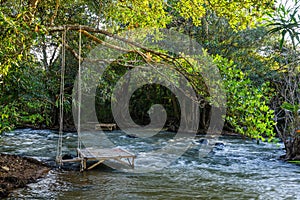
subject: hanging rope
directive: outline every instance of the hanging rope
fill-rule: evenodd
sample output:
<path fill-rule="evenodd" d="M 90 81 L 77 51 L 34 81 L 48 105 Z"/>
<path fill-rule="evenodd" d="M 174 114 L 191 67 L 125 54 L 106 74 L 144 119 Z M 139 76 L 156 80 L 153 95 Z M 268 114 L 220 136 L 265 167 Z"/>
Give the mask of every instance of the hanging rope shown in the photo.
<path fill-rule="evenodd" d="M 66 41 L 66 29 L 64 26 L 64 30 L 62 34 L 62 53 L 61 58 L 62 56 L 61 63 L 61 81 L 60 86 L 59 105 L 59 109 L 60 113 L 59 118 L 60 119 L 59 124 L 59 136 L 57 148 L 57 153 L 56 160 L 61 166 L 62 162 L 62 148 L 63 130 L 63 121 L 64 115 L 63 117 L 64 111 L 64 105 L 63 107 L 64 101 L 64 91 L 65 67 L 65 59 L 66 45 L 65 47 Z"/>
<path fill-rule="evenodd" d="M 78 113 L 77 120 L 78 126 L 77 124 L 78 132 L 78 149 L 81 149 L 81 118 L 81 103 L 82 99 L 81 82 L 81 43 L 82 37 L 81 30 L 81 26 L 80 24 L 79 31 L 79 53 L 78 76 L 78 108 Z"/>

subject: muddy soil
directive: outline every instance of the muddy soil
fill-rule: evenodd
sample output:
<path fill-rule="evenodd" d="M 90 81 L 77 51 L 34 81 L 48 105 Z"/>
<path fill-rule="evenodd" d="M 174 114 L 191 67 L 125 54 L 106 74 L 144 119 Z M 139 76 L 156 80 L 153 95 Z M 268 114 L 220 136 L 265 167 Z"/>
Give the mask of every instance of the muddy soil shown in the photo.
<path fill-rule="evenodd" d="M 0 154 L 0 198 L 8 196 L 10 192 L 14 189 L 27 186 L 27 184 L 35 182 L 40 178 L 44 176 L 49 172 L 50 168 L 44 164 L 36 160 L 31 158 L 21 157 L 16 155 Z"/>

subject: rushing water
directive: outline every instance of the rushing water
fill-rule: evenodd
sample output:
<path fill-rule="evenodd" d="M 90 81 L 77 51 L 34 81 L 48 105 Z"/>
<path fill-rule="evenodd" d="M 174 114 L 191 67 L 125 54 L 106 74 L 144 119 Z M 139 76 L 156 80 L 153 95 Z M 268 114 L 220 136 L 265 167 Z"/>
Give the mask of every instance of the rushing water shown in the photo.
<path fill-rule="evenodd" d="M 199 157 L 199 151 L 201 145 L 196 139 L 192 147 L 182 156 L 164 169 L 147 173 L 124 172 L 101 166 L 82 173 L 75 171 L 53 170 L 43 179 L 36 183 L 31 184 L 26 188 L 16 190 L 12 195 L 11 199 L 300 199 L 300 167 L 295 165 L 286 163 L 277 159 L 283 154 L 282 145 L 265 143 L 256 144 L 256 142 L 233 137 L 219 137 L 219 141 L 224 144 L 216 147 L 204 158 Z M 29 156 L 48 162 L 52 164 L 56 154 L 56 146 L 58 137 L 57 133 L 47 130 L 37 130 L 23 129 L 3 134 L 0 139 L 0 151 L 3 152 Z M 150 138 L 129 138 L 119 131 L 114 131 L 106 134 L 109 138 L 124 148 L 129 149 L 137 154 L 155 148 L 160 148 L 156 144 L 164 144 L 173 133 L 164 132 Z M 63 152 L 68 153 L 74 153 L 77 145 L 77 134 L 67 132 L 64 136 L 64 145 Z M 150 158 L 149 162 L 156 162 Z"/>

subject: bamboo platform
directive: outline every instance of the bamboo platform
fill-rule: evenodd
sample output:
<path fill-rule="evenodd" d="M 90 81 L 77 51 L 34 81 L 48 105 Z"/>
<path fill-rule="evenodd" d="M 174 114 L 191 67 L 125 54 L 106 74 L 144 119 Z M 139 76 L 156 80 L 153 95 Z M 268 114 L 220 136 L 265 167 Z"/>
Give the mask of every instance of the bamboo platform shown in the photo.
<path fill-rule="evenodd" d="M 121 148 L 115 148 L 109 149 L 111 148 L 98 149 L 90 148 L 86 148 L 84 149 L 77 149 L 78 154 L 78 158 L 71 159 L 67 160 L 62 160 L 62 162 L 81 162 L 81 171 L 88 170 L 89 170 L 108 160 L 114 160 L 123 165 L 130 166 L 128 167 L 134 168 L 134 160 L 136 156 L 130 152 Z M 97 161 L 96 163 L 88 167 L 87 166 L 87 161 Z"/>
<path fill-rule="evenodd" d="M 116 124 L 112 123 L 110 124 L 106 124 L 102 123 L 100 124 L 96 124 L 95 126 L 95 130 L 106 130 L 111 131 L 116 129 Z"/>

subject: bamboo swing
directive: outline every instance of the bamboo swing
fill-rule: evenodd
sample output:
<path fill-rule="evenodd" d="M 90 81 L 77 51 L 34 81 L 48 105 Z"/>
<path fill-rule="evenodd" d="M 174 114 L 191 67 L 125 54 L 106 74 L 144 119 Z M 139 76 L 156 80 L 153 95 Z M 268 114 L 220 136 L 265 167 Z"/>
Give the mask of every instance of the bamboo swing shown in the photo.
<path fill-rule="evenodd" d="M 63 124 L 64 112 L 63 114 L 64 106 L 64 85 L 66 62 L 66 41 L 67 29 L 65 25 L 62 34 L 62 47 L 61 70 L 61 81 L 60 85 L 59 106 L 59 136 L 58 140 L 57 149 L 56 162 L 61 166 L 67 162 L 80 162 L 81 166 L 80 170 L 83 171 L 87 169 L 91 169 L 106 161 L 111 160 L 117 161 L 117 162 L 134 168 L 134 160 L 136 157 L 135 155 L 121 148 L 103 148 L 99 149 L 91 148 L 82 148 L 81 127 L 81 123 L 80 119 L 81 113 L 81 103 L 82 99 L 81 82 L 81 69 L 82 71 L 81 62 L 81 56 L 82 46 L 81 48 L 82 40 L 82 34 L 81 26 L 79 26 L 79 39 L 78 46 L 79 44 L 78 55 L 79 59 L 78 70 L 78 103 L 77 128 L 78 137 L 77 146 L 77 157 L 72 159 L 63 159 L 62 153 L 63 141 Z M 94 164 L 87 168 L 87 161 L 97 161 Z"/>

